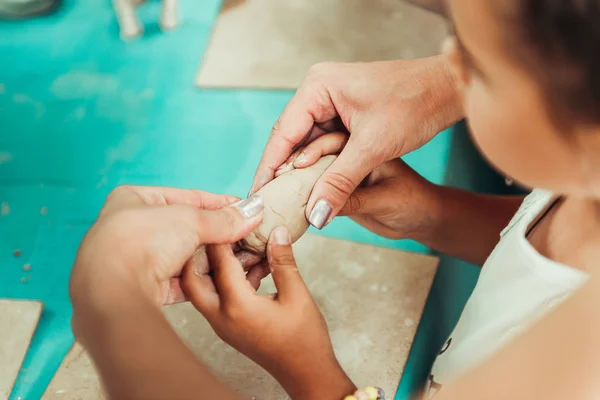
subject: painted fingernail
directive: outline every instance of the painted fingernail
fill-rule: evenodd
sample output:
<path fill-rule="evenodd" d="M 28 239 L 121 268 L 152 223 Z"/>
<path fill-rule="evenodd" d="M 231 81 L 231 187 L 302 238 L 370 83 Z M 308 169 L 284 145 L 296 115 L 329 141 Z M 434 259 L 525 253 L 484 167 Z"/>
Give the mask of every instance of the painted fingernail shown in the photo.
<path fill-rule="evenodd" d="M 288 231 L 286 227 L 282 226 L 276 228 L 273 232 L 273 237 L 276 244 L 283 245 L 288 245 L 291 243 L 291 239 Z"/>
<path fill-rule="evenodd" d="M 310 215 L 309 220 L 310 224 L 319 230 L 322 229 L 325 224 L 329 218 L 332 212 L 332 207 L 328 200 L 323 199 L 319 199 L 316 203 Z"/>
<path fill-rule="evenodd" d="M 298 166 L 301 165 L 305 163 L 307 159 L 307 157 L 304 151 L 303 151 L 294 159 L 293 164 L 294 166 Z"/>
<path fill-rule="evenodd" d="M 264 203 L 263 198 L 257 195 L 253 195 L 253 196 L 243 201 L 237 205 L 238 210 L 247 218 L 253 217 L 260 213 L 264 208 Z"/>

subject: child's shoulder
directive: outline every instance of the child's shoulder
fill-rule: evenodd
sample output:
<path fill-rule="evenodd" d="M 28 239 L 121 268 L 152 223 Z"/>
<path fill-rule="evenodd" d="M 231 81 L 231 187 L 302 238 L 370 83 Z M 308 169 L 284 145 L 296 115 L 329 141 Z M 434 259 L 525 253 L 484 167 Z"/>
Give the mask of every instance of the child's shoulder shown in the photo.
<path fill-rule="evenodd" d="M 544 189 L 533 189 L 530 194 L 526 196 L 521 205 L 509 223 L 500 234 L 502 236 L 525 218 L 529 223 L 536 215 L 540 213 L 543 208 L 547 205 L 554 196 L 552 192 Z"/>
<path fill-rule="evenodd" d="M 541 205 L 542 207 L 548 203 L 554 196 L 553 192 L 543 189 L 533 189 L 530 194 L 526 196 L 520 208 L 520 209 L 527 209 L 537 205 Z"/>

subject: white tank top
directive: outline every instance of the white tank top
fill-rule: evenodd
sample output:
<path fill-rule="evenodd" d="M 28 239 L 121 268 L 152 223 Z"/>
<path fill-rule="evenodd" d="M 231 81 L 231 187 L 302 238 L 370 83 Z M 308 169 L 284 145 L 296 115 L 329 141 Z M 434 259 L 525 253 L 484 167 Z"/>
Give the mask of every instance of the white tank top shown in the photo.
<path fill-rule="evenodd" d="M 552 193 L 541 190 L 534 190 L 525 200 L 509 224 L 501 233 L 499 242 L 484 264 L 476 286 L 464 309 L 457 325 L 437 356 L 427 383 L 426 392 L 430 399 L 447 384 L 492 355 L 513 338 L 520 333 L 562 301 L 585 282 L 588 276 L 585 272 L 566 266 L 543 257 L 533 247 L 526 238 L 526 233 L 531 223 L 548 207 L 552 200 Z"/>

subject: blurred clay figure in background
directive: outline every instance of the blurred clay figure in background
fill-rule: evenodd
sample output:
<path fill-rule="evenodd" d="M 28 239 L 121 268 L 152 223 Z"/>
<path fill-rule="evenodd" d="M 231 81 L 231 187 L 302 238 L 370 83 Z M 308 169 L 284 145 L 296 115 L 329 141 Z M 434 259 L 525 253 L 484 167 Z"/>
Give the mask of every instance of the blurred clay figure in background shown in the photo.
<path fill-rule="evenodd" d="M 0 0 L 0 19 L 18 20 L 34 18 L 40 16 L 46 15 L 56 10 L 59 4 L 60 0 Z"/>
<path fill-rule="evenodd" d="M 127 39 L 136 37 L 142 34 L 143 30 L 142 26 L 139 21 L 136 12 L 136 8 L 148 0 L 112 0 L 120 29 L 120 34 L 123 39 Z M 178 0 L 162 0 L 162 8 L 160 18 L 160 26 L 163 31 L 173 29 L 177 26 L 178 22 L 177 15 L 177 4 Z"/>

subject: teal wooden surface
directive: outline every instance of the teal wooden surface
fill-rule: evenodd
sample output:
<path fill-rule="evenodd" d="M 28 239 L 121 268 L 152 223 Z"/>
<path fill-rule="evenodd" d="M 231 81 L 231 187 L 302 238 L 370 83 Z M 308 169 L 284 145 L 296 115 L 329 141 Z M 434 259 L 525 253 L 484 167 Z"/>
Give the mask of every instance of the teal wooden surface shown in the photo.
<path fill-rule="evenodd" d="M 0 297 L 42 299 L 46 309 L 10 398 L 39 399 L 73 340 L 69 322 L 71 311 L 67 293 L 68 276 L 78 244 L 100 208 L 107 193 L 118 184 L 170 185 L 245 196 L 271 127 L 293 93 L 285 91 L 200 90 L 193 87 L 193 79 L 221 2 L 217 0 L 181 0 L 182 24 L 177 30 L 161 35 L 157 22 L 159 2 L 149 3 L 140 10 L 147 34 L 135 42 L 125 43 L 120 40 L 110 0 L 65 1 L 55 15 L 26 22 L 0 22 L 0 201 L 11 211 L 0 217 Z M 452 327 L 476 279 L 477 270 L 450 260 L 441 265 L 397 398 L 405 398 L 424 379 L 437 349 Z M 457 168 L 477 161 L 460 125 L 457 133 L 443 132 L 424 148 L 406 157 L 407 161 L 428 179 L 437 182 L 450 181 Z M 320 234 L 395 248 L 424 252 L 428 249 L 412 241 L 392 241 L 375 236 L 345 218 L 339 218 Z M 468 152 L 452 159 L 458 148 L 466 147 Z M 477 176 L 487 176 L 487 167 L 477 168 Z M 460 182 L 463 186 L 478 187 L 476 182 Z M 23 255 L 16 259 L 11 253 L 18 248 Z M 473 170 L 467 167 L 459 176 L 468 176 Z M 33 268 L 28 273 L 22 268 L 26 262 Z"/>

